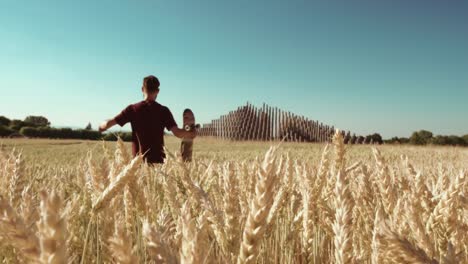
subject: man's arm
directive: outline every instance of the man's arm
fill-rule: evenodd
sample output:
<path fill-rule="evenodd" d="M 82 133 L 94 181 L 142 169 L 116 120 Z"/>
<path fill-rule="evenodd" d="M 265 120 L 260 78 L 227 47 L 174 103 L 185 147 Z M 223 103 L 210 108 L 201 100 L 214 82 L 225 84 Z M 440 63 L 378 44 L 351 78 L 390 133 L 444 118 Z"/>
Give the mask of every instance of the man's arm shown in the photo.
<path fill-rule="evenodd" d="M 192 139 L 196 137 L 196 131 L 189 131 L 191 132 L 181 129 L 180 130 L 177 126 L 173 126 L 170 130 L 176 137 L 181 138 L 188 138 Z"/>
<path fill-rule="evenodd" d="M 112 120 L 108 120 L 102 123 L 99 127 L 99 132 L 103 132 L 107 130 L 113 126 L 117 124 L 118 123 L 114 120 L 116 119 L 110 119 Z"/>

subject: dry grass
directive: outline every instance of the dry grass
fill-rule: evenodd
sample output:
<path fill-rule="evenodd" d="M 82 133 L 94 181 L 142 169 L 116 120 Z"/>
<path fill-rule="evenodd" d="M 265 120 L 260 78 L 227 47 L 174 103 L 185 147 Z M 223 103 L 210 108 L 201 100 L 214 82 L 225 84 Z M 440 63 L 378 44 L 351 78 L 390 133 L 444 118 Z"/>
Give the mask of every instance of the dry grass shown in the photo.
<path fill-rule="evenodd" d="M 294 263 L 468 263 L 468 217 L 467 182 L 468 150 L 459 148 L 379 146 L 344 146 L 341 134 L 337 132 L 332 146 L 287 143 L 269 148 L 269 143 L 253 142 L 245 143 L 225 142 L 212 139 L 197 139 L 194 161 L 188 164 L 182 163 L 172 151 L 165 164 L 152 167 L 143 164 L 141 157 L 130 158 L 127 144 L 120 142 L 116 144 L 75 141 L 5 141 L 6 145 L 0 149 L 0 262 L 5 263 Z M 177 149 L 180 142 L 168 137 L 168 149 Z"/>

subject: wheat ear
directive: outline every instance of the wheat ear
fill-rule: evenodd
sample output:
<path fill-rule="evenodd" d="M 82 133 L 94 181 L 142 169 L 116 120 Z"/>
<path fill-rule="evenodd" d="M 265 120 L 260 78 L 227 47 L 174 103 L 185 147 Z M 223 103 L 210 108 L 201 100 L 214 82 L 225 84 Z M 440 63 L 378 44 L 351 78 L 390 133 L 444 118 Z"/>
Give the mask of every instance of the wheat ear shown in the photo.
<path fill-rule="evenodd" d="M 135 173 L 138 169 L 143 160 L 141 155 L 138 155 L 125 167 L 115 179 L 115 180 L 110 183 L 108 187 L 104 190 L 95 202 L 93 206 L 92 213 L 98 213 L 104 206 L 109 204 L 109 203 L 117 194 L 121 192 L 128 182 L 134 179 Z"/>
<path fill-rule="evenodd" d="M 24 174 L 24 164 L 21 153 L 20 155 L 19 153 L 14 159 L 14 161 L 12 171 L 12 176 L 10 177 L 9 188 L 10 204 L 16 209 L 19 204 L 19 203 L 21 196 L 23 190 L 26 184 L 26 180 Z"/>
<path fill-rule="evenodd" d="M 403 263 L 426 264 L 435 264 L 439 262 L 429 258 L 424 251 L 411 244 L 409 241 L 401 237 L 395 233 L 389 230 L 385 223 L 381 223 L 379 239 L 384 242 L 385 246 L 380 248 L 383 252 L 383 256 L 385 260 L 390 261 L 390 263 Z"/>
<path fill-rule="evenodd" d="M 333 230 L 335 235 L 334 239 L 335 251 L 335 262 L 340 264 L 351 263 L 352 245 L 351 239 L 352 237 L 351 233 L 352 229 L 352 214 L 351 216 L 352 208 L 352 199 L 351 192 L 348 185 L 346 178 L 345 171 L 341 172 L 338 172 L 337 179 L 335 186 L 335 206 L 336 210 L 335 217 L 335 221 L 333 225 Z"/>
<path fill-rule="evenodd" d="M 41 251 L 40 258 L 41 262 L 44 263 L 56 264 L 65 263 L 67 259 L 66 248 L 66 229 L 65 220 L 61 217 L 60 213 L 62 205 L 62 199 L 53 191 L 49 195 L 45 190 L 40 193 L 41 198 L 40 209 L 40 219 L 38 223 L 39 238 Z"/>
<path fill-rule="evenodd" d="M 255 263 L 260 245 L 261 240 L 267 227 L 266 223 L 266 219 L 273 203 L 274 193 L 273 191 L 277 180 L 277 176 L 275 173 L 275 154 L 276 148 L 271 147 L 266 154 L 261 167 L 258 171 L 258 177 L 255 189 L 255 195 L 254 195 L 250 205 L 250 210 L 243 233 L 243 237 L 238 258 L 238 263 Z"/>
<path fill-rule="evenodd" d="M 5 241 L 14 247 L 19 251 L 29 260 L 34 262 L 38 261 L 39 257 L 39 242 L 37 236 L 25 225 L 23 221 L 16 213 L 8 202 L 0 195 L 0 233 L 2 237 L 4 237 Z"/>

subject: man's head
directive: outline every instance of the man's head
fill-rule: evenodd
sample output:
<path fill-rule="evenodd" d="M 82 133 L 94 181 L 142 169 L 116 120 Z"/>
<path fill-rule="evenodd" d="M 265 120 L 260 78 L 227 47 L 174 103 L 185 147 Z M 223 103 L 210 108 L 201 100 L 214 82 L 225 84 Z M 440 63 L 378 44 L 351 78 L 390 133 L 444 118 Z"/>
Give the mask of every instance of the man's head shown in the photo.
<path fill-rule="evenodd" d="M 159 90 L 160 83 L 158 79 L 155 76 L 151 75 L 146 77 L 143 80 L 142 92 L 147 95 L 151 96 L 155 96 L 158 94 Z"/>

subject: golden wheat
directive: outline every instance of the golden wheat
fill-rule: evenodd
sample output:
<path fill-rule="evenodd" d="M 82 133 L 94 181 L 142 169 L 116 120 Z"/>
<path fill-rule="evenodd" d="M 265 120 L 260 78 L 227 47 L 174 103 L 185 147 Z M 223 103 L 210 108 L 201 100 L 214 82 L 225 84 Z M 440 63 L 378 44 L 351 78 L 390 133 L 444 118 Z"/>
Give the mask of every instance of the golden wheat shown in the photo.
<path fill-rule="evenodd" d="M 0 151 L 0 262 L 7 263 L 296 263 L 468 263 L 468 207 L 467 192 L 468 150 L 457 148 L 386 146 L 344 146 L 342 132 L 337 131 L 330 145 L 286 143 L 268 149 L 268 144 L 256 142 L 243 143 L 200 139 L 193 162 L 185 164 L 169 149 L 165 165 L 145 165 L 141 156 L 131 158 L 127 145 L 120 140 L 114 146 L 107 143 L 55 146 L 55 152 L 38 153 L 35 143 L 22 143 L 13 150 L 12 143 Z M 169 138 L 170 149 L 180 143 Z"/>

